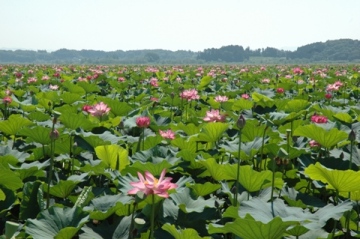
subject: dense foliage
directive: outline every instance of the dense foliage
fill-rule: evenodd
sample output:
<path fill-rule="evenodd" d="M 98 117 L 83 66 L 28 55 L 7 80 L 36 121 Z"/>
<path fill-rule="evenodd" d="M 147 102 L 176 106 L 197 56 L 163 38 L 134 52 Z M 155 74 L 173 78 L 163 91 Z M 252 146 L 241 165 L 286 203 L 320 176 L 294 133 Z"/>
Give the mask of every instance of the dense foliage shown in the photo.
<path fill-rule="evenodd" d="M 6 233 L 22 238 L 96 238 L 225 238 L 255 239 L 306 238 L 360 238 L 360 143 L 360 65 L 314 66 L 155 66 L 0 65 L 1 132 L 0 157 L 0 233 L 6 228 Z"/>
<path fill-rule="evenodd" d="M 360 62 L 360 41 L 347 39 L 331 40 L 324 42 L 314 43 L 299 47 L 295 51 L 281 50 L 272 47 L 268 47 L 260 49 L 250 49 L 249 47 L 243 48 L 243 46 L 233 45 L 207 49 L 199 52 L 186 51 L 182 50 L 177 51 L 161 50 L 140 50 L 124 51 L 120 50 L 108 52 L 93 50 L 83 50 L 79 51 L 66 49 L 62 49 L 52 52 L 48 52 L 44 50 L 33 51 L 29 50 L 18 50 L 14 51 L 6 50 L 0 50 L 0 63 L 54 63 L 93 64 L 190 64 L 215 63 L 217 62 L 228 63 L 246 63 L 254 61 L 258 63 L 263 63 L 259 59 L 266 58 L 273 63 L 288 63 L 301 62 L 305 63 L 322 61 L 325 62 Z"/>

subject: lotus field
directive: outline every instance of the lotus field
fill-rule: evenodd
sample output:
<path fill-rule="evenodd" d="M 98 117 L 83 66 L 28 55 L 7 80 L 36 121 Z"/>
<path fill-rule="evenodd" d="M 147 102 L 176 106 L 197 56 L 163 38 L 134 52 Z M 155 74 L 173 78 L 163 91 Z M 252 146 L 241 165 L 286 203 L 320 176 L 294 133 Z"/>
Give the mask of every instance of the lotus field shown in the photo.
<path fill-rule="evenodd" d="M 239 66 L 148 66 L 0 65 L 1 145 L 0 150 L 0 238 L 69 239 L 73 238 L 92 239 L 174 238 L 179 239 L 221 238 L 226 239 L 335 238 L 360 238 L 360 65 Z"/>

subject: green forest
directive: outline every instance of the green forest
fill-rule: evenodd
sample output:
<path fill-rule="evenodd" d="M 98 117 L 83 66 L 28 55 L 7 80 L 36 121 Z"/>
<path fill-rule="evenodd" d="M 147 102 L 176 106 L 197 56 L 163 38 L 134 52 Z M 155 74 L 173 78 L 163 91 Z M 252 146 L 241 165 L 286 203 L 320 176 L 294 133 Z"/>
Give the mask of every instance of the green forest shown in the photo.
<path fill-rule="evenodd" d="M 230 45 L 219 48 L 210 48 L 203 51 L 197 52 L 181 50 L 173 51 L 160 49 L 148 50 L 133 50 L 127 51 L 119 50 L 110 52 L 95 50 L 81 50 L 61 49 L 51 52 L 44 50 L 39 50 L 35 51 L 29 50 L 0 50 L 0 63 L 39 64 L 202 64 L 225 63 L 239 63 L 243 64 L 254 63 L 306 63 L 327 62 L 331 63 L 338 62 L 360 62 L 360 40 L 340 39 L 338 40 L 331 40 L 324 42 L 318 42 L 298 47 L 295 51 L 289 51 L 281 50 L 271 47 L 255 49 L 245 48 L 239 45 Z"/>

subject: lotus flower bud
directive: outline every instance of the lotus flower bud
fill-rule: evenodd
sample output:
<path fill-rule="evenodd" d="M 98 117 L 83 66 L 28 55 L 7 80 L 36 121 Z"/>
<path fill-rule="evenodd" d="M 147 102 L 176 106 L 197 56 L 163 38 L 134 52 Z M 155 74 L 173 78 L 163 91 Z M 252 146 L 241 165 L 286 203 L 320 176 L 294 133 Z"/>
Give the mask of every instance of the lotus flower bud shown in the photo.
<path fill-rule="evenodd" d="M 354 131 L 355 130 L 351 130 L 351 132 L 349 134 L 348 139 L 351 141 L 355 141 L 356 137 L 356 135 Z"/>
<path fill-rule="evenodd" d="M 50 134 L 50 138 L 51 140 L 55 140 L 59 138 L 59 134 L 58 130 L 55 129 L 51 131 Z"/>
<path fill-rule="evenodd" d="M 246 123 L 246 121 L 242 114 L 241 114 L 237 121 L 237 126 L 240 130 L 243 129 Z"/>

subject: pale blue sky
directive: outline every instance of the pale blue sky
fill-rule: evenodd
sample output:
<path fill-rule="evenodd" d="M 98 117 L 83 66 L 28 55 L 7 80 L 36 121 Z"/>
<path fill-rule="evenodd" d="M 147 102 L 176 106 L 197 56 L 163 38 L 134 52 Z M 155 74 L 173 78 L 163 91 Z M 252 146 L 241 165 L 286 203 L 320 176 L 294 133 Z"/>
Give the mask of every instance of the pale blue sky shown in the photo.
<path fill-rule="evenodd" d="M 201 51 L 207 48 L 218 47 L 233 44 L 254 49 L 259 48 L 274 47 L 280 49 L 293 48 L 315 42 L 345 38 L 360 40 L 360 0 L 354 0 L 212 0 L 87 0 L 0 0 L 0 49 L 24 49 L 53 51 L 62 48 L 79 50 L 88 49 L 110 51 L 119 50 L 156 49 Z"/>

